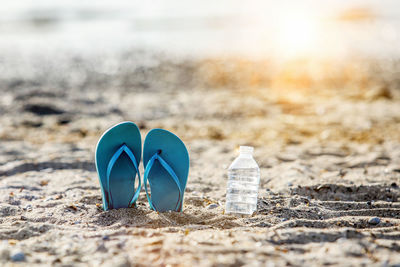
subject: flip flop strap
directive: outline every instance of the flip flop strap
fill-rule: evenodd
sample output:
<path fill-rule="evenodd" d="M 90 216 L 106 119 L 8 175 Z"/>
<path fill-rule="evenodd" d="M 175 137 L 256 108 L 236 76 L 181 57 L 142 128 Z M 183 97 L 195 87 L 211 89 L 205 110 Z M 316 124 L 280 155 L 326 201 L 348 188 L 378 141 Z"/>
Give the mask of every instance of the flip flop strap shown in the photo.
<path fill-rule="evenodd" d="M 157 210 L 152 202 L 148 192 L 147 185 L 148 176 L 153 165 L 156 159 L 157 160 L 158 160 L 162 167 L 166 170 L 178 187 L 179 195 L 178 201 L 175 208 L 175 211 L 179 211 L 178 208 L 180 209 L 181 201 L 181 197 L 183 194 L 178 177 L 177 176 L 171 166 L 157 153 L 152 156 L 152 158 L 148 161 L 144 174 L 144 185 L 146 193 L 147 198 L 151 209 L 156 210 L 157 212 Z"/>
<path fill-rule="evenodd" d="M 114 154 L 110 160 L 107 167 L 107 190 L 109 203 L 112 208 L 112 197 L 110 189 L 110 175 L 113 167 L 117 160 L 121 155 L 124 151 L 126 153 L 133 164 L 134 167 L 137 173 L 139 180 L 139 185 L 132 198 L 132 199 L 129 204 L 129 207 L 133 205 L 137 199 L 139 195 L 141 188 L 141 183 L 140 172 L 139 172 L 136 159 L 133 153 L 129 148 L 129 147 L 124 144 L 114 153 Z M 134 181 L 135 177 L 133 177 Z"/>

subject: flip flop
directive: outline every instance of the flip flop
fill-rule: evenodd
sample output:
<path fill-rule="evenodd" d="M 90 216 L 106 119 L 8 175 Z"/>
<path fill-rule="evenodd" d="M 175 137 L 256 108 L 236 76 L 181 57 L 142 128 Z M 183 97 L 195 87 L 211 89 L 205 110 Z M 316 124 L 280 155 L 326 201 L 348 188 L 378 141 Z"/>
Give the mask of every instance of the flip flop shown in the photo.
<path fill-rule="evenodd" d="M 141 157 L 141 137 L 138 127 L 132 122 L 122 122 L 108 129 L 101 137 L 97 145 L 95 157 L 97 170 L 101 187 L 104 210 L 130 207 L 134 205 L 140 193 L 141 185 L 140 174 L 138 168 Z M 138 176 L 139 182 L 137 189 L 135 191 L 135 185 L 136 175 Z"/>
<path fill-rule="evenodd" d="M 154 129 L 149 132 L 144 141 L 143 156 L 144 168 L 145 166 L 144 181 L 145 189 L 148 201 L 151 209 L 162 212 L 171 210 L 174 211 L 182 211 L 184 193 L 188 177 L 189 169 L 189 154 L 183 142 L 174 134 L 168 131 L 161 129 Z M 147 189 L 147 180 L 149 183 L 151 191 L 151 197 Z"/>

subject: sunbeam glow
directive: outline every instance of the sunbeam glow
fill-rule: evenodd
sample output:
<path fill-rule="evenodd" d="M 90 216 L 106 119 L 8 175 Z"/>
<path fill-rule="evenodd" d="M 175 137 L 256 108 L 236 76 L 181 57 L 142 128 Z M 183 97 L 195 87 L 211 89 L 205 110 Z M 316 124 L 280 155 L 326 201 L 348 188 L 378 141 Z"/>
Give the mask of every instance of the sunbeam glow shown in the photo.
<path fill-rule="evenodd" d="M 290 56 L 296 56 L 304 54 L 309 54 L 315 49 L 318 35 L 317 29 L 318 25 L 318 21 L 305 12 L 293 11 L 285 14 L 278 19 L 278 30 L 277 41 L 280 48 L 286 54 Z"/>

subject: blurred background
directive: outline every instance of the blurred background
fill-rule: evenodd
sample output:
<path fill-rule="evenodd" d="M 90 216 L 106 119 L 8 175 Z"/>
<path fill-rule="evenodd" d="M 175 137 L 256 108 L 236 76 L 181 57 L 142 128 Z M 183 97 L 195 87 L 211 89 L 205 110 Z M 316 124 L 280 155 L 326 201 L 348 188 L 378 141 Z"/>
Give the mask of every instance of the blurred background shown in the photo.
<path fill-rule="evenodd" d="M 257 58 L 276 58 L 280 60 L 303 56 L 323 58 L 332 58 L 354 56 L 377 56 L 388 59 L 398 56 L 400 51 L 399 45 L 400 11 L 398 1 L 393 0 L 373 1 L 318 1 L 307 0 L 297 1 L 249 1 L 245 4 L 241 1 L 187 1 L 177 0 L 167 1 L 159 0 L 148 3 L 118 0 L 114 1 L 55 1 L 41 0 L 33 2 L 26 0 L 15 1 L 4 0 L 0 8 L 0 17 L 1 51 L 19 54 L 37 52 L 52 52 L 56 53 L 77 52 L 86 54 L 111 53 L 121 50 L 143 49 L 182 56 L 202 57 L 207 56 L 243 56 Z"/>
<path fill-rule="evenodd" d="M 37 128 L 47 126 L 54 130 L 54 116 L 59 125 L 67 125 L 80 119 L 98 122 L 92 128 L 96 133 L 113 122 L 128 119 L 145 123 L 154 122 L 154 126 L 165 126 L 167 116 L 194 122 L 197 118 L 209 122 L 215 119 L 250 118 L 257 115 L 259 119 L 267 118 L 273 105 L 279 106 L 281 112 L 298 115 L 310 106 L 340 97 L 353 101 L 398 100 L 400 81 L 400 3 L 395 0 L 369 1 L 255 1 L 207 1 L 160 0 L 148 2 L 138 1 L 93 1 L 83 0 L 53 1 L 3 0 L 0 9 L 0 112 L 7 115 L 2 127 L 21 125 Z M 210 136 L 221 138 L 235 135 L 222 133 L 227 128 L 213 131 L 220 126 L 217 122 Z M 320 116 L 327 108 L 317 106 L 313 112 Z M 3 130 L 3 138 L 22 138 L 8 136 L 16 133 Z M 170 128 L 179 128 L 179 123 L 169 123 Z M 174 129 L 188 136 L 185 129 Z M 390 102 L 380 103 L 380 110 Z M 255 132 L 252 125 L 247 132 Z M 253 100 L 244 101 L 245 95 Z M 315 96 L 325 97 L 323 102 Z M 398 116 L 393 110 L 387 113 Z M 256 140 L 262 139 L 258 133 Z M 236 103 L 233 99 L 243 100 Z"/>
<path fill-rule="evenodd" d="M 266 66 L 255 68 L 258 76 L 271 78 L 278 74 L 297 79 L 307 73 L 307 79 L 316 80 L 339 74 L 346 64 L 346 72 L 339 75 L 359 76 L 373 68 L 373 72 L 384 72 L 388 79 L 399 76 L 394 68 L 400 53 L 400 10 L 398 1 L 393 0 L 375 1 L 314 1 L 310 0 L 296 1 L 250 1 L 245 4 L 240 1 L 184 1 L 180 0 L 166 1 L 160 0 L 147 3 L 140 1 L 53 1 L 41 0 L 33 2 L 26 0 L 15 1 L 4 0 L 0 8 L 0 69 L 3 78 L 17 77 L 19 72 L 40 72 L 40 69 L 57 68 L 61 71 L 71 63 L 69 59 L 83 57 L 85 62 L 91 61 L 93 66 L 87 68 L 99 73 L 112 75 L 124 68 L 131 67 L 124 64 L 143 65 L 137 60 L 120 60 L 135 52 L 156 54 L 179 60 L 230 59 L 238 64 L 237 59 L 267 63 L 274 68 L 269 70 Z M 86 79 L 82 73 L 77 74 L 72 70 L 63 73 L 79 83 Z M 367 58 L 380 61 L 372 66 L 359 62 Z"/>

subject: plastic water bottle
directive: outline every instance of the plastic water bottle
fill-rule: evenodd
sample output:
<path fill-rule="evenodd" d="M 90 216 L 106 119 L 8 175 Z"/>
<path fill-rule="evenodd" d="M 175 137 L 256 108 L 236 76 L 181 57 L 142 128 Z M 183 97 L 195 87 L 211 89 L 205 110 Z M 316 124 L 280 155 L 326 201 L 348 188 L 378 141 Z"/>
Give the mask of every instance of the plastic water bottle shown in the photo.
<path fill-rule="evenodd" d="M 260 171 L 258 165 L 252 156 L 253 152 L 253 147 L 245 146 L 240 146 L 240 155 L 233 161 L 228 170 L 228 181 L 226 199 L 226 204 L 225 213 L 245 214 L 250 215 L 257 209 L 257 204 L 258 190 L 260 178 Z"/>

